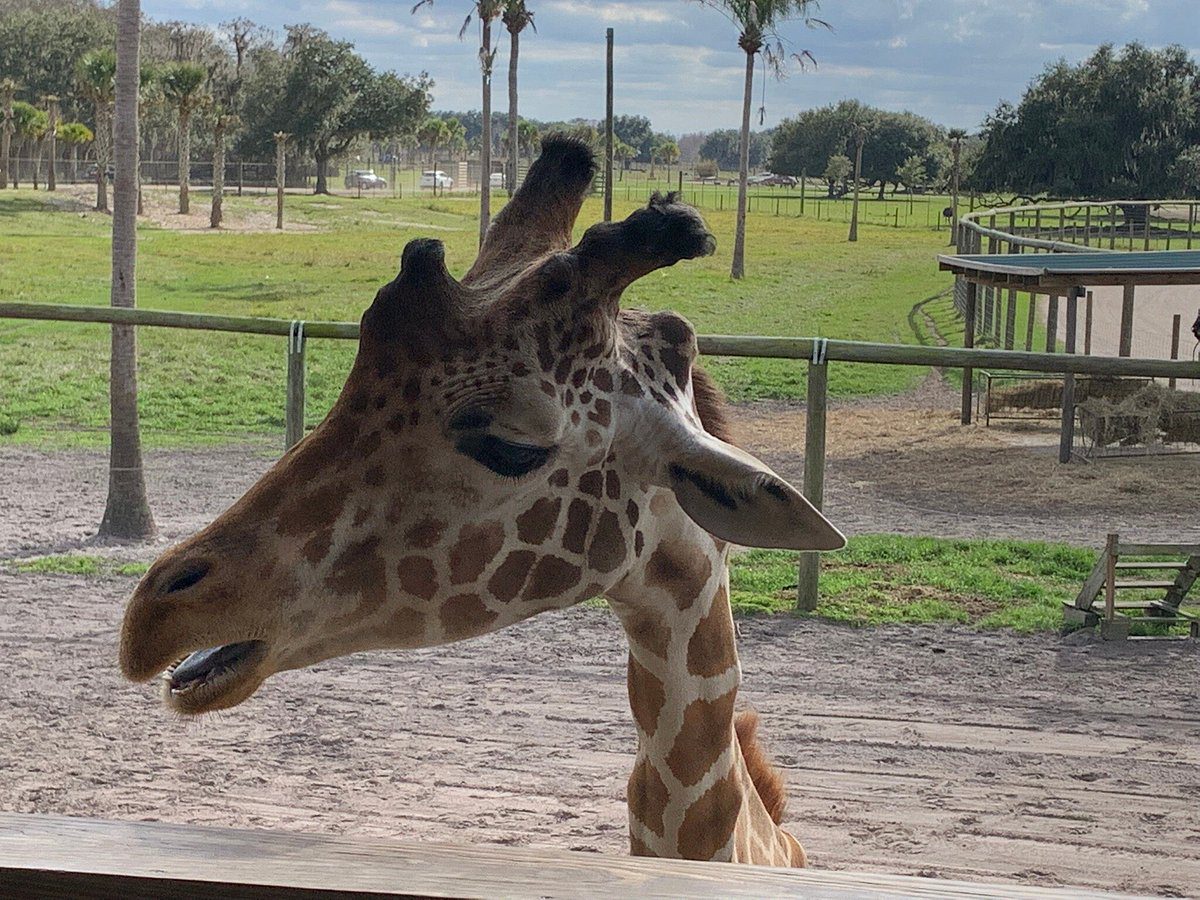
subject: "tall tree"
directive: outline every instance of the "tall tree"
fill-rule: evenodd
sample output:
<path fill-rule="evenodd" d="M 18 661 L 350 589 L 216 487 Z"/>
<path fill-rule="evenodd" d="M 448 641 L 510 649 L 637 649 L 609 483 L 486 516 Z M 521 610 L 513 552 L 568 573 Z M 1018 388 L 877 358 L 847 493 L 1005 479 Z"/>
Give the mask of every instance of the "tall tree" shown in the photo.
<path fill-rule="evenodd" d="M 951 182 L 951 209 L 952 219 L 950 235 L 950 244 L 958 241 L 958 210 L 961 179 L 961 161 L 962 143 L 967 137 L 967 132 L 960 128 L 953 128 L 948 133 L 952 159 Z"/>
<path fill-rule="evenodd" d="M 702 4 L 722 10 L 739 30 L 738 45 L 746 55 L 739 163 L 739 189 L 731 277 L 737 279 L 744 277 L 745 265 L 745 234 L 750 145 L 750 128 L 754 65 L 760 54 L 768 67 L 778 76 L 782 76 L 787 60 L 791 58 L 801 63 L 812 58 L 807 51 L 788 54 L 777 28 L 789 19 L 799 19 L 810 25 L 825 25 L 810 14 L 818 8 L 818 0 L 699 0 Z"/>
<path fill-rule="evenodd" d="M 23 150 L 33 157 L 36 153 L 36 147 L 48 126 L 48 118 L 47 113 L 22 100 L 13 103 L 13 122 L 18 143 L 17 159 L 18 164 L 13 166 L 12 181 L 14 187 L 18 187 L 19 177 L 19 162 Z M 37 167 L 35 159 L 33 174 L 33 187 L 37 188 Z"/>
<path fill-rule="evenodd" d="M 78 62 L 77 77 L 82 92 L 93 105 L 95 126 L 96 172 L 96 211 L 108 212 L 106 179 L 108 167 L 111 159 L 112 135 L 110 113 L 115 94 L 116 55 L 111 49 L 88 51 Z"/>
<path fill-rule="evenodd" d="M 505 185 L 510 195 L 517 187 L 518 164 L 520 144 L 519 133 L 518 92 L 518 70 L 520 34 L 527 27 L 532 27 L 536 31 L 533 12 L 527 8 L 526 0 L 506 0 L 501 20 L 510 34 L 510 50 L 508 72 L 508 152 L 509 162 Z"/>
<path fill-rule="evenodd" d="M 60 124 L 57 129 L 57 137 L 70 148 L 71 170 L 71 183 L 78 181 L 78 154 L 80 146 L 92 142 L 95 134 L 85 125 L 79 122 L 66 122 Z"/>
<path fill-rule="evenodd" d="M 55 191 L 57 186 L 56 181 L 57 133 L 60 114 L 60 98 L 55 95 L 46 95 L 42 100 L 47 104 L 48 120 L 46 132 L 48 165 L 46 186 L 48 191 Z"/>
<path fill-rule="evenodd" d="M 480 143 L 480 201 L 479 242 L 481 246 L 490 224 L 490 180 L 492 156 L 492 118 L 491 83 L 495 54 L 492 44 L 492 24 L 504 11 L 506 0 L 474 0 L 459 32 L 460 40 L 471 26 L 473 18 L 477 18 L 480 26 L 480 44 L 479 55 L 482 89 L 482 131 Z M 425 6 L 433 6 L 433 0 L 420 0 L 412 8 L 413 14 Z"/>
<path fill-rule="evenodd" d="M 111 305 L 133 308 L 136 304 L 136 221 L 138 150 L 139 137 L 138 110 L 140 87 L 140 0 L 119 0 L 117 8 L 117 48 L 115 78 L 114 167 Z M 130 539 L 147 538 L 156 531 L 144 484 L 138 413 L 136 332 L 133 326 L 113 324 L 110 366 L 110 460 L 109 487 L 104 515 L 99 529 L 102 536 Z"/>
<path fill-rule="evenodd" d="M 189 187 L 190 169 L 191 119 L 196 109 L 208 99 L 204 89 L 208 74 L 202 66 L 189 62 L 177 62 L 163 68 L 158 75 L 158 81 L 164 97 L 174 108 L 177 116 L 178 150 L 179 214 L 190 213 Z"/>
<path fill-rule="evenodd" d="M 0 80 L 0 189 L 5 189 L 9 187 L 9 169 L 11 149 L 11 139 L 15 129 L 13 121 L 14 114 L 13 109 L 15 91 L 17 86 L 15 80 L 6 77 Z"/>

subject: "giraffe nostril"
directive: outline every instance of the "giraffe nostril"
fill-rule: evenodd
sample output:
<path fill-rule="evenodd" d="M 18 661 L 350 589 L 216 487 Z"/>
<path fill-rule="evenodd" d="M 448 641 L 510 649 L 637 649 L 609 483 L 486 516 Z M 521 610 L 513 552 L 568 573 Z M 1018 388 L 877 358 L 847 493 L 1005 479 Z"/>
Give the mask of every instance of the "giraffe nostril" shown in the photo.
<path fill-rule="evenodd" d="M 210 568 L 209 562 L 197 562 L 187 566 L 166 584 L 163 593 L 169 594 L 181 591 L 194 586 L 206 576 Z"/>

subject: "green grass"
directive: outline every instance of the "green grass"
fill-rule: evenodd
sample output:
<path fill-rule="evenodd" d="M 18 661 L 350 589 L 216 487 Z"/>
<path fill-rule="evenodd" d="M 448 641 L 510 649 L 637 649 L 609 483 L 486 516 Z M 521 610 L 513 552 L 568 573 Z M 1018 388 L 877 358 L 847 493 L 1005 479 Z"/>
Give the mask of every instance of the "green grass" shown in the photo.
<path fill-rule="evenodd" d="M 381 284 L 394 276 L 403 244 L 415 237 L 432 234 L 446 241 L 450 269 L 460 275 L 474 258 L 476 198 L 288 197 L 287 221 L 315 229 L 280 233 L 180 232 L 142 225 L 140 233 L 138 304 L 147 308 L 310 319 L 357 320 Z M 736 283 L 728 278 L 734 216 L 728 209 L 704 214 L 720 244 L 716 256 L 653 273 L 627 291 L 626 305 L 679 310 L 705 333 L 821 336 L 890 342 L 916 342 L 907 318 L 913 304 L 944 289 L 950 281 L 933 263 L 946 235 L 929 229 L 864 226 L 858 244 L 848 244 L 843 223 L 752 213 L 748 231 L 748 278 Z M 266 337 L 144 329 L 139 333 L 141 406 L 147 444 L 194 445 L 250 435 L 277 435 L 283 430 L 284 340 Z M 0 441 L 44 441 L 71 446 L 103 444 L 107 437 L 108 331 L 97 325 L 4 321 L 0 330 L 0 413 Z M 0 198 L 0 300 L 95 305 L 108 304 L 109 218 L 94 213 L 47 205 L 45 193 L 21 190 Z M 735 399 L 802 397 L 804 365 L 785 361 L 711 359 L 706 364 Z M 335 398 L 353 359 L 353 342 L 313 341 L 309 343 L 309 418 L 318 421 Z M 830 375 L 831 393 L 840 397 L 903 392 L 921 379 L 924 370 L 900 367 L 838 365 Z M 272 216 L 274 197 L 251 195 L 226 200 L 228 215 Z M 578 230 L 600 218 L 599 199 L 586 202 Z M 625 216 L 639 204 L 619 200 L 615 213 Z M 196 191 L 192 202 L 205 205 L 204 192 Z"/>
<path fill-rule="evenodd" d="M 981 628 L 1010 628 L 1025 632 L 1058 630 L 1062 624 L 1061 602 L 1073 598 L 1094 563 L 1094 551 L 1034 542 L 949 540 L 892 536 L 853 537 L 845 551 L 823 557 L 821 594 L 816 616 L 853 625 L 954 623 Z M 756 550 L 736 554 L 731 565 L 731 602 L 739 615 L 791 613 L 795 601 L 796 553 Z M 148 566 L 87 555 L 57 555 L 8 564 L 15 572 L 106 577 L 116 575 L 141 576 Z"/>
<path fill-rule="evenodd" d="M 21 573 L 67 575 L 76 575 L 88 577 L 140 576 L 148 570 L 149 565 L 139 562 L 125 562 L 101 556 L 69 554 L 65 555 L 53 555 L 7 563 L 12 570 Z"/>
<path fill-rule="evenodd" d="M 1044 543 L 1008 541 L 952 540 L 890 536 L 853 537 L 845 551 L 824 556 L 817 616 L 854 625 L 956 623 L 983 628 L 1007 627 L 1022 631 L 1044 631 L 1062 627 L 1061 602 L 1072 599 L 1094 564 L 1094 551 Z M 795 601 L 796 553 L 756 550 L 737 555 L 731 572 L 731 597 L 736 608 L 744 612 L 777 612 L 790 609 Z"/>

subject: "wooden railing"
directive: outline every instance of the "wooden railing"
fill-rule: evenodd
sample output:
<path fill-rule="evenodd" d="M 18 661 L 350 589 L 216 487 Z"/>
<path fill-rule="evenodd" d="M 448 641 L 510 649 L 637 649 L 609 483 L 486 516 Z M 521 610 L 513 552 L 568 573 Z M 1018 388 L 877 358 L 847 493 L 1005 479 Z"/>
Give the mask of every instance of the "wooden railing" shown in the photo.
<path fill-rule="evenodd" d="M 164 824 L 0 813 L 0 897 L 29 898 L 107 897 L 144 898 L 180 897 L 231 900 L 409 897 L 608 898 L 649 897 L 696 898 L 822 898 L 828 900 L 915 898 L 993 898 L 1078 900 L 1108 896 L 1096 891 L 976 883 L 884 874 L 804 870 L 611 856 L 585 852 L 405 843 L 395 841 Z"/>
<path fill-rule="evenodd" d="M 814 338 L 717 335 L 702 335 L 698 337 L 699 350 L 704 355 L 796 360 L 807 363 L 807 409 L 803 492 L 819 509 L 823 504 L 825 464 L 825 428 L 828 398 L 827 364 L 831 362 L 881 364 L 963 369 L 990 368 L 1006 371 L 1193 379 L 1200 379 L 1200 362 L 1040 353 L 1007 350 L 887 344 Z M 139 309 L 0 302 L 0 318 L 78 322 L 176 328 L 280 336 L 287 340 L 286 447 L 303 438 L 305 417 L 305 350 L 307 338 L 358 339 L 359 325 L 352 322 L 326 322 L 226 316 Z M 804 610 L 816 609 L 818 593 L 819 554 L 800 554 L 797 606 Z"/>

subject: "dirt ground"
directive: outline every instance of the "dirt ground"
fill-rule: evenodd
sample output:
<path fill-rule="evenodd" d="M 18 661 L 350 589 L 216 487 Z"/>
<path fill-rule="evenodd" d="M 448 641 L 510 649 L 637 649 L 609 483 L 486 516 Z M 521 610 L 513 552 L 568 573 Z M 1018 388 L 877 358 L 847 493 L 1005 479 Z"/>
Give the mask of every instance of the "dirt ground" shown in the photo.
<path fill-rule="evenodd" d="M 609 613 L 591 608 L 544 616 L 502 633 L 434 651 L 364 654 L 276 677 L 243 707 L 196 722 L 166 716 L 149 687 L 124 684 L 114 668 L 116 634 L 133 579 L 13 574 L 0 567 L 0 809 L 401 838 L 564 847 L 619 854 L 625 850 L 624 784 L 635 743 L 625 697 L 623 638 Z M 1195 698 L 1200 652 L 1191 642 L 1104 644 L 1085 637 L 1021 636 L 942 627 L 850 629 L 813 620 L 742 619 L 743 705 L 755 707 L 793 794 L 787 822 L 806 845 L 815 866 L 1187 895 L 1200 883 L 1200 714 Z M 1167 502 L 1195 470 L 1195 458 L 1058 467 L 1044 436 L 957 428 L 936 385 L 900 413 L 875 403 L 841 407 L 831 412 L 828 511 L 848 532 L 895 531 L 941 535 L 1002 535 L 1098 544 L 1107 528 L 1149 539 L 1198 539 L 1187 501 Z M 95 547 L 87 541 L 103 507 L 106 459 L 100 452 L 47 453 L 10 447 L 0 450 L 0 560 L 76 549 L 144 559 L 211 519 L 267 467 L 270 455 L 248 449 L 148 454 L 148 480 L 163 539 L 148 547 Z M 803 414 L 786 406 L 764 405 L 738 410 L 744 442 L 799 481 Z"/>

